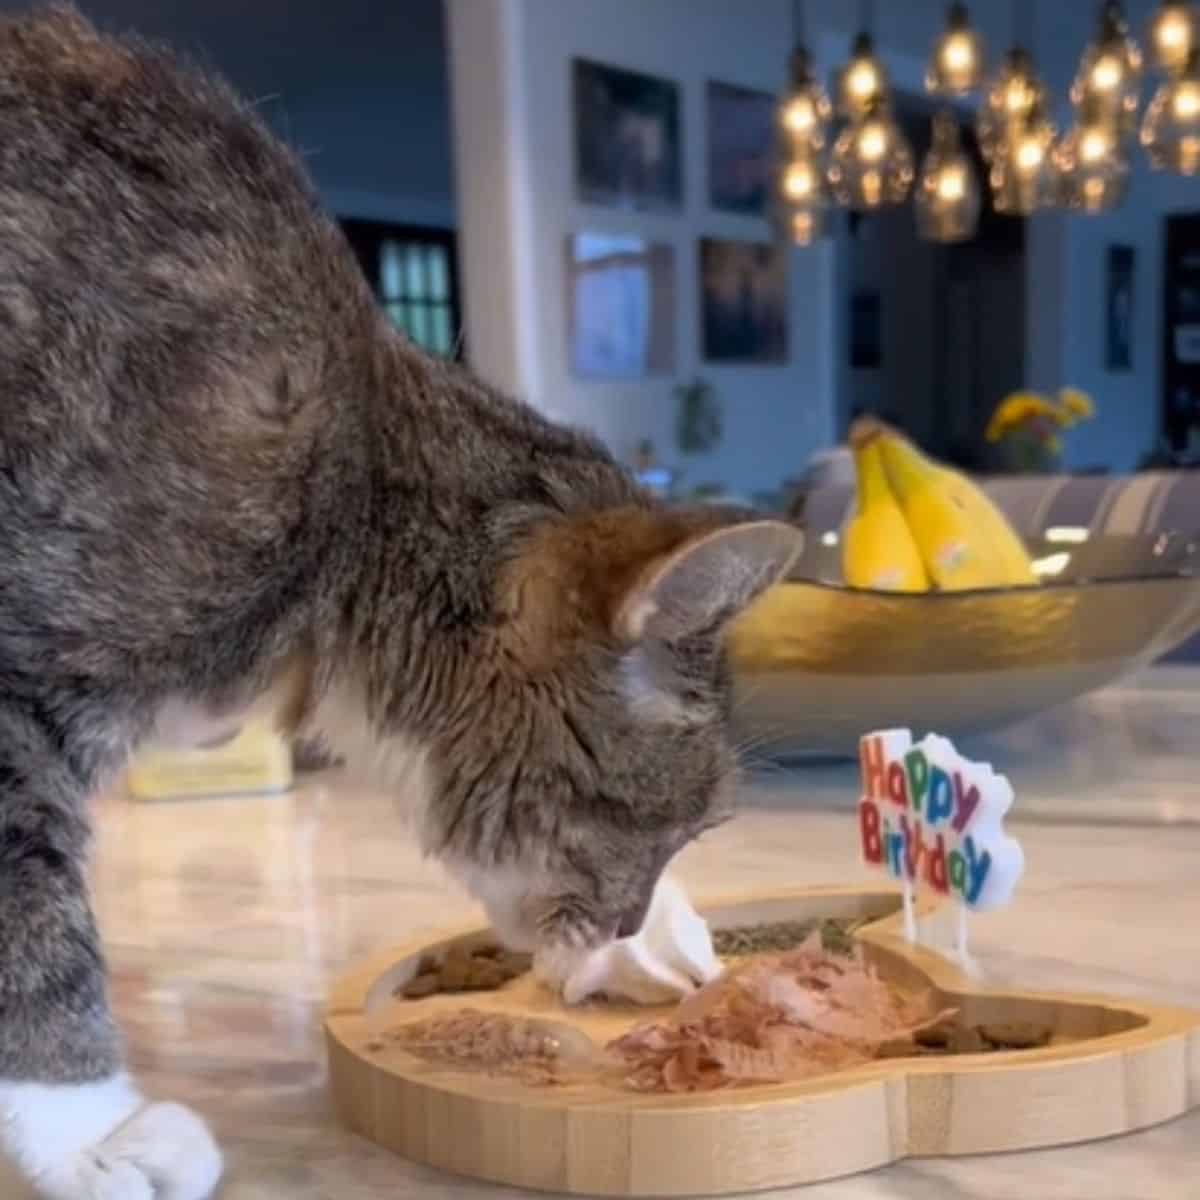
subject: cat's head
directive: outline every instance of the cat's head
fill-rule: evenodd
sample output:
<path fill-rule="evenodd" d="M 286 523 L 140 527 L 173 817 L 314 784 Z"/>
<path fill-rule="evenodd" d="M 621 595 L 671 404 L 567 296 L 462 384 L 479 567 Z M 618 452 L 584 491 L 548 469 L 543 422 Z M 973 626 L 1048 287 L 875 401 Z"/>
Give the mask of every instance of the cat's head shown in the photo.
<path fill-rule="evenodd" d="M 543 523 L 519 543 L 499 577 L 495 636 L 479 661 L 475 690 L 439 751 L 431 847 L 485 905 L 500 935 L 516 946 L 569 956 L 639 930 L 656 883 L 669 860 L 690 841 L 732 814 L 736 760 L 730 734 L 731 678 L 722 643 L 728 623 L 787 571 L 801 548 L 801 532 L 775 520 L 732 523 L 710 512 L 668 513 L 630 508 L 588 517 L 567 517 Z"/>

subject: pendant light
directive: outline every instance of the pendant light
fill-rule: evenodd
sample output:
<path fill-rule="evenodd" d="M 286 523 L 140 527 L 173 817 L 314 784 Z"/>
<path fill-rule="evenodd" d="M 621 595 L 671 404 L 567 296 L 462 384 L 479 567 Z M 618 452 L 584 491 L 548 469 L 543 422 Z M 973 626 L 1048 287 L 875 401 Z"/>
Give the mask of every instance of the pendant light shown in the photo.
<path fill-rule="evenodd" d="M 1128 188 L 1130 169 L 1117 128 L 1100 105 L 1091 102 L 1080 109 L 1078 122 L 1060 141 L 1053 151 L 1052 160 L 1057 204 L 1065 208 L 1093 215 L 1116 208 L 1123 200 Z"/>
<path fill-rule="evenodd" d="M 1096 37 L 1085 51 L 1070 93 L 1072 103 L 1077 110 L 1086 105 L 1097 120 L 1113 122 L 1123 138 L 1135 131 L 1140 97 L 1143 62 L 1141 50 L 1130 36 L 1122 7 L 1118 0 L 1102 0 Z"/>
<path fill-rule="evenodd" d="M 1043 105 L 1038 103 L 1019 128 L 1013 131 L 995 148 L 990 166 L 989 179 L 997 212 L 1019 216 L 1028 216 L 1042 208 L 1051 206 L 1055 200 L 1055 183 L 1051 158 L 1056 129 L 1046 114 Z"/>
<path fill-rule="evenodd" d="M 1025 48 L 1017 46 L 1008 52 L 997 74 L 987 89 L 977 119 L 977 133 L 980 146 L 986 158 L 991 159 L 1005 143 L 1018 136 L 1034 111 L 1045 107 L 1047 96 L 1045 87 L 1035 74 L 1032 57 Z"/>
<path fill-rule="evenodd" d="M 1182 70 L 1162 85 L 1147 109 L 1141 131 L 1141 142 L 1154 169 L 1165 170 L 1188 176 L 1200 174 L 1200 47 L 1193 47 Z"/>
<path fill-rule="evenodd" d="M 776 225 L 781 236 L 796 246 L 805 247 L 810 245 L 825 233 L 828 196 L 820 153 L 811 146 L 782 161 L 777 180 L 774 210 Z"/>
<path fill-rule="evenodd" d="M 850 121 L 862 120 L 879 101 L 888 101 L 890 94 L 890 84 L 886 70 L 875 52 L 871 30 L 873 26 L 873 0 L 860 0 L 860 31 L 854 41 L 850 59 L 835 77 L 835 97 L 839 115 Z"/>
<path fill-rule="evenodd" d="M 780 108 L 780 124 L 793 149 L 820 148 L 824 145 L 832 112 L 830 100 L 813 71 L 809 52 L 798 36 L 789 63 L 789 89 Z M 797 31 L 802 27 L 798 15 L 794 23 Z M 797 0 L 794 11 L 799 12 L 801 0 Z"/>
<path fill-rule="evenodd" d="M 936 96 L 962 97 L 980 89 L 986 70 L 986 55 L 983 39 L 970 24 L 968 11 L 965 4 L 956 1 L 949 7 L 945 29 L 935 44 L 926 72 L 925 83 L 927 91 Z"/>
<path fill-rule="evenodd" d="M 915 196 L 916 222 L 920 235 L 930 241 L 947 244 L 969 240 L 977 230 L 981 209 L 980 185 L 973 164 L 963 148 L 958 122 L 949 110 L 942 110 L 934 117 L 931 148 L 923 164 Z"/>
<path fill-rule="evenodd" d="M 1150 21 L 1147 37 L 1150 59 L 1153 66 L 1170 74 L 1177 74 L 1185 68 L 1191 50 L 1197 46 L 1200 29 L 1195 4 L 1180 0 L 1162 0 Z"/>
<path fill-rule="evenodd" d="M 1013 0 L 1014 45 L 1005 56 L 996 74 L 986 89 L 977 119 L 977 135 L 982 154 L 990 161 L 1007 143 L 1015 141 L 1022 133 L 1032 114 L 1038 110 L 1047 111 L 1049 98 L 1046 87 L 1036 73 L 1031 50 L 1034 30 L 1032 0 Z"/>
<path fill-rule="evenodd" d="M 838 203 L 857 212 L 864 212 L 903 203 L 911 188 L 915 176 L 913 154 L 907 139 L 894 118 L 889 105 L 882 99 L 877 99 L 861 118 L 850 123 L 837 138 L 828 172 L 829 187 Z"/>
<path fill-rule="evenodd" d="M 793 49 L 789 64 L 789 88 L 780 107 L 781 138 L 774 203 L 774 215 L 779 231 L 785 239 L 798 246 L 808 246 L 823 234 L 828 203 L 821 152 L 824 147 L 832 111 L 829 99 L 813 71 L 811 58 L 804 43 L 803 0 L 793 0 Z"/>

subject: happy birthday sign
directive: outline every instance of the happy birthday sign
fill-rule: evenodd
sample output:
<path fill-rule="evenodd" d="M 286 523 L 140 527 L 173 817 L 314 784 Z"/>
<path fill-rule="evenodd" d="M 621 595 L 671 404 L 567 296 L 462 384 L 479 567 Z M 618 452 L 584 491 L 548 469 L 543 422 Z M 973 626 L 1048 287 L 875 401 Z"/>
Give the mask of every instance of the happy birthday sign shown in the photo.
<path fill-rule="evenodd" d="M 915 745 L 908 729 L 869 733 L 860 740 L 862 795 L 857 812 L 863 861 L 883 870 L 912 889 L 926 888 L 973 910 L 994 909 L 1008 903 L 1025 864 L 1020 843 L 1003 831 L 1003 819 L 1014 801 L 1009 781 L 985 763 L 974 763 L 958 754 L 948 739 L 931 734 Z"/>

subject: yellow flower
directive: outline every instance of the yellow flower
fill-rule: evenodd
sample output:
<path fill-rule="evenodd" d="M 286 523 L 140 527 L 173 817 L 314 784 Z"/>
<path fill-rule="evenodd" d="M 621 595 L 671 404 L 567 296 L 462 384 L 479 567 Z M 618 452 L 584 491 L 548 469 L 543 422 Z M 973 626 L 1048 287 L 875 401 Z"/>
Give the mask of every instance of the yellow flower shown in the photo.
<path fill-rule="evenodd" d="M 990 442 L 997 442 L 1032 418 L 1042 416 L 1054 419 L 1058 411 L 1054 405 L 1039 395 L 1029 392 L 1015 392 L 1004 399 L 996 408 L 985 432 L 986 439 Z"/>
<path fill-rule="evenodd" d="M 1077 421 L 1087 420 L 1093 418 L 1095 414 L 1095 406 L 1090 396 L 1081 390 L 1073 388 L 1062 388 L 1057 395 L 1060 406 Z"/>

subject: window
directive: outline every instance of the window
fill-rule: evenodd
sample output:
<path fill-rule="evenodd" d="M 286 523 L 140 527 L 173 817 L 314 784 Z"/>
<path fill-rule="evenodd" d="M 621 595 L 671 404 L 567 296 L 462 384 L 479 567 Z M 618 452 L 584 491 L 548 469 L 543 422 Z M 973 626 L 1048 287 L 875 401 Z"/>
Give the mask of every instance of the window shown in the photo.
<path fill-rule="evenodd" d="M 458 358 L 462 355 L 461 323 L 456 270 L 456 237 L 451 231 L 346 218 L 341 225 L 389 319 L 416 344 L 439 356 Z"/>

